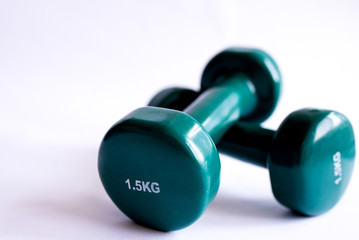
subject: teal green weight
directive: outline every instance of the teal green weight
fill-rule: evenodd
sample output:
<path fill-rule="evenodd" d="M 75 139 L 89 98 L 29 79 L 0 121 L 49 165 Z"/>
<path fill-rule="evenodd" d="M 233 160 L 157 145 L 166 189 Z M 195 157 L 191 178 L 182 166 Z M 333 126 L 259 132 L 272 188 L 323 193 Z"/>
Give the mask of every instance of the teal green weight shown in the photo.
<path fill-rule="evenodd" d="M 251 79 L 256 91 L 258 104 L 257 104 L 255 109 L 249 114 L 242 117 L 241 121 L 255 122 L 259 123 L 264 121 L 271 115 L 275 108 L 279 99 L 281 84 L 281 75 L 278 66 L 271 56 L 263 51 L 256 49 L 234 47 L 224 50 L 211 59 L 204 69 L 201 80 L 201 91 L 205 90 L 227 78 L 237 73 L 245 73 L 248 78 Z M 238 55 L 240 52 L 240 58 Z"/>
<path fill-rule="evenodd" d="M 218 154 L 215 146 L 207 131 L 191 117 L 178 111 L 166 110 L 150 107 L 135 110 L 111 128 L 106 135 L 101 145 L 99 155 L 99 171 L 102 182 L 107 192 L 113 201 L 129 218 L 142 225 L 165 231 L 176 230 L 188 226 L 201 216 L 206 207 L 216 194 L 219 185 L 220 165 Z"/>
<path fill-rule="evenodd" d="M 220 151 L 253 164 L 269 168 L 272 190 L 277 200 L 282 204 L 295 211 L 305 215 L 319 215 L 333 208 L 342 197 L 350 181 L 354 165 L 355 153 L 355 142 L 353 129 L 348 119 L 340 113 L 326 110 L 304 109 L 293 112 L 287 117 L 276 132 L 245 122 L 239 122 L 226 133 L 217 145 Z M 189 99 L 195 99 L 198 93 L 187 89 L 171 88 L 163 91 L 154 97 L 158 106 L 170 108 L 174 106 L 178 109 L 184 108 Z"/>
<path fill-rule="evenodd" d="M 249 78 L 245 68 L 237 69 L 231 67 L 221 73 L 211 87 L 203 90 L 198 98 L 182 112 L 154 107 L 146 107 L 135 110 L 110 128 L 101 143 L 98 159 L 98 166 L 100 177 L 106 191 L 112 200 L 121 211 L 134 221 L 145 226 L 164 231 L 178 230 L 191 224 L 199 218 L 218 191 L 220 175 L 220 164 L 219 157 L 215 144 L 231 126 L 235 124 L 239 118 L 249 116 L 259 108 L 261 95 L 271 95 L 275 94 L 279 85 L 278 78 L 265 78 L 271 82 L 268 94 L 258 93 L 257 84 L 262 81 L 257 78 Z M 231 54 L 242 61 L 250 57 L 262 62 L 269 58 L 264 58 L 265 54 L 258 50 L 251 50 L 251 55 L 247 51 L 231 49 Z M 216 58 L 217 64 L 228 61 L 226 57 Z M 272 103 L 274 106 L 277 102 L 278 94 Z M 273 105 L 267 112 L 272 111 Z M 279 70 L 275 76 L 279 76 Z M 261 66 L 265 67 L 264 62 Z"/>
<path fill-rule="evenodd" d="M 269 169 L 272 189 L 275 198 L 283 205 L 295 211 L 305 215 L 313 216 L 322 214 L 333 208 L 339 201 L 347 188 L 351 178 L 355 157 L 355 141 L 353 129 L 348 119 L 343 115 L 334 111 L 311 109 L 301 109 L 290 114 L 282 123 L 277 131 L 268 130 L 248 123 L 240 123 L 230 129 L 223 137 L 218 145 L 220 151 L 243 160 Z"/>
<path fill-rule="evenodd" d="M 268 160 L 268 164 L 273 192 L 277 200 L 284 205 L 298 212 L 308 215 L 319 215 L 333 208 L 341 198 L 345 191 L 350 181 L 354 165 L 355 153 L 355 143 L 353 129 L 348 119 L 343 115 L 337 112 L 324 110 L 304 109 L 290 114 L 284 121 L 274 135 L 273 142 Z"/>

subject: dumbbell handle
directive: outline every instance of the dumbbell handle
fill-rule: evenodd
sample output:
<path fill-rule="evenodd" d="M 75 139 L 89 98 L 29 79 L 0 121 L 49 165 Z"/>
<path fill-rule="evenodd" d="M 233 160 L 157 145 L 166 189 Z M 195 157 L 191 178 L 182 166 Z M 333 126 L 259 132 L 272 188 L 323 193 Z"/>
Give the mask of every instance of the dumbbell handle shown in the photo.
<path fill-rule="evenodd" d="M 229 131 L 228 130 L 217 144 L 218 149 L 223 153 L 261 167 L 267 168 L 268 157 L 273 139 L 275 131 L 267 129 L 262 128 L 257 125 L 245 122 L 239 122 L 233 127 Z"/>
<path fill-rule="evenodd" d="M 248 115 L 256 106 L 257 102 L 257 98 L 254 87 L 248 77 L 241 74 L 230 76 L 219 85 L 206 90 L 192 103 L 183 111 L 198 121 L 209 133 L 215 143 L 220 139 L 227 130 L 237 122 L 239 118 Z"/>
<path fill-rule="evenodd" d="M 275 131 L 262 128 L 256 124 L 240 121 L 235 124 L 230 130 L 225 132 L 224 136 L 214 133 L 217 147 L 221 152 L 238 158 L 250 163 L 267 168 L 267 160 Z M 207 121 L 204 119 L 209 116 L 207 114 L 216 110 L 212 106 L 211 101 L 205 100 L 202 101 L 203 106 L 201 111 L 188 107 L 198 100 L 200 93 L 192 90 L 179 88 L 169 88 L 158 93 L 149 103 L 150 106 L 156 106 L 174 109 L 182 111 L 185 109 L 194 117 L 202 122 L 210 132 L 216 132 L 215 126 L 208 126 Z M 215 118 L 217 117 L 215 116 L 228 115 L 228 119 L 225 121 L 222 117 L 217 119 L 217 121 L 212 121 L 212 124 L 222 125 L 221 119 L 225 122 L 236 116 L 236 114 L 229 114 L 230 106 L 234 106 L 232 101 L 227 102 L 223 102 L 223 104 L 230 104 L 223 108 L 222 107 L 222 112 L 214 114 L 210 117 Z M 248 100 L 247 104 L 243 100 L 242 115 L 246 114 L 245 110 L 249 111 L 250 101 L 256 101 L 248 97 L 247 98 L 244 90 L 243 98 Z M 218 95 L 216 96 L 212 96 L 212 101 L 218 101 Z M 217 140 L 221 137 L 220 141 Z"/>

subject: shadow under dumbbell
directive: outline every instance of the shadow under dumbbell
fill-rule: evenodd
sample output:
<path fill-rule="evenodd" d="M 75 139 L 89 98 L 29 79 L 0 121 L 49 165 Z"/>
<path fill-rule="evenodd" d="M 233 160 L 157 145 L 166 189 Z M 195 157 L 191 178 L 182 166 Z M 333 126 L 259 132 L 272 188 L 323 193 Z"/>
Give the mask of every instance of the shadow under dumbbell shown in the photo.
<path fill-rule="evenodd" d="M 231 196 L 224 194 L 218 194 L 210 206 L 208 212 L 209 221 L 213 221 L 218 222 L 215 224 L 224 224 L 237 225 L 237 227 L 280 224 L 280 222 L 287 223 L 310 219 L 310 217 L 304 217 L 280 205 L 273 200 L 263 198 L 259 199 L 239 198 L 236 196 Z M 218 221 L 219 216 L 223 217 L 219 220 Z"/>

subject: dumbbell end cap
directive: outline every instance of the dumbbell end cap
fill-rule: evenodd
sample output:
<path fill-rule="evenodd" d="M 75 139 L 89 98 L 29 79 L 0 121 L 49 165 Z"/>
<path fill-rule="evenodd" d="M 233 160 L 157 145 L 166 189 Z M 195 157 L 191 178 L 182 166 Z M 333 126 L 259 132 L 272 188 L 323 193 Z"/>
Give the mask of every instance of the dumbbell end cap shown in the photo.
<path fill-rule="evenodd" d="M 98 162 L 98 167 L 101 180 L 109 196 L 121 211 L 134 221 L 145 226 L 164 231 L 178 230 L 191 224 L 198 219 L 216 194 L 219 186 L 220 163 L 218 153 L 213 142 L 206 131 L 191 117 L 178 111 L 151 107 L 146 107 L 135 110 L 117 123 L 107 132 L 100 146 Z"/>
<path fill-rule="evenodd" d="M 244 48 L 228 48 L 214 56 L 206 66 L 202 74 L 201 87 L 202 91 L 220 83 L 224 79 L 228 76 L 234 75 L 239 73 L 244 74 L 251 80 L 255 88 L 258 97 L 258 101 L 254 111 L 250 114 L 241 118 L 241 121 L 262 122 L 270 116 L 274 110 L 279 100 L 281 84 L 281 75 L 277 65 L 270 55 L 263 51 L 258 49 Z"/>
<path fill-rule="evenodd" d="M 287 117 L 281 125 L 274 138 L 273 144 L 268 163 L 273 192 L 277 200 L 284 205 L 295 211 L 306 215 L 313 216 L 321 214 L 333 208 L 341 198 L 345 191 L 349 183 L 354 165 L 355 153 L 355 142 L 353 129 L 348 119 L 343 115 L 333 111 L 309 109 L 303 109 L 292 113 Z"/>

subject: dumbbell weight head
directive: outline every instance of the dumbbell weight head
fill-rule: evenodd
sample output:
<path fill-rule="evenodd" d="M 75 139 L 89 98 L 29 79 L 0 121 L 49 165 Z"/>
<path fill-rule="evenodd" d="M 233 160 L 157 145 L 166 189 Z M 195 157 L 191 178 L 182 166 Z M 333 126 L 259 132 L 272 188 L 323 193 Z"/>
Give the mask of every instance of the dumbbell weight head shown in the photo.
<path fill-rule="evenodd" d="M 303 109 L 292 113 L 286 118 L 274 135 L 272 146 L 269 154 L 268 167 L 270 175 L 272 190 L 277 200 L 284 205 L 300 213 L 307 215 L 319 215 L 333 208 L 341 198 L 345 191 L 350 181 L 354 165 L 355 153 L 355 142 L 353 129 L 348 119 L 343 115 L 337 112 L 325 110 L 309 109 Z"/>
<path fill-rule="evenodd" d="M 181 229 L 191 224 L 199 218 L 218 191 L 220 171 L 220 161 L 214 142 L 222 136 L 226 130 L 235 124 L 240 117 L 247 117 L 258 111 L 263 103 L 260 99 L 264 96 L 272 96 L 272 105 L 262 117 L 268 115 L 277 103 L 280 83 L 279 72 L 273 60 L 266 54 L 259 50 L 232 49 L 223 51 L 230 54 L 230 59 L 243 65 L 240 69 L 233 65 L 225 70 L 225 65 L 229 64 L 227 54 L 216 56 L 213 67 L 220 66 L 218 70 L 220 74 L 212 73 L 215 77 L 205 78 L 202 83 L 207 86 L 202 89 L 200 96 L 182 112 L 162 108 L 148 107 L 137 109 L 118 122 L 106 133 L 99 150 L 98 165 L 101 180 L 108 194 L 116 205 L 130 218 L 136 222 L 149 227 L 165 231 Z M 274 75 L 269 77 L 265 74 L 253 75 L 253 69 L 246 62 L 254 63 L 259 71 Z M 259 77 L 264 77 L 268 93 L 263 89 L 259 91 L 262 81 Z M 269 61 L 277 72 L 273 74 L 273 69 L 266 69 Z M 214 78 L 219 78 L 209 84 L 204 82 Z M 211 69 L 207 65 L 205 72 Z"/>
<path fill-rule="evenodd" d="M 141 225 L 165 231 L 177 230 L 189 225 L 199 218 L 218 191 L 220 171 L 220 161 L 215 145 L 206 130 L 191 117 L 177 111 L 148 107 L 135 110 L 113 126 L 107 133 L 102 142 L 99 153 L 99 172 L 104 187 L 115 204 L 130 218 Z"/>
<path fill-rule="evenodd" d="M 217 145 L 220 151 L 269 169 L 273 193 L 278 201 L 289 208 L 304 215 L 319 215 L 333 208 L 343 195 L 350 181 L 355 157 L 355 143 L 353 129 L 348 119 L 343 115 L 334 111 L 310 109 L 303 109 L 294 112 L 287 117 L 276 132 L 261 128 L 255 125 L 242 122 L 235 125 L 226 133 Z M 172 102 L 177 104 L 173 105 L 179 109 L 186 108 L 184 98 L 196 96 L 197 92 L 188 89 L 170 88 L 162 91 L 161 96 L 155 95 L 157 106 L 172 108 Z M 171 99 L 170 95 L 177 96 Z"/>
<path fill-rule="evenodd" d="M 262 122 L 270 116 L 274 110 L 278 102 L 280 93 L 281 83 L 281 75 L 278 66 L 271 56 L 263 51 L 256 49 L 233 47 L 235 48 L 229 48 L 219 53 L 214 57 L 210 61 L 206 66 L 203 72 L 201 80 L 201 92 L 219 83 L 228 76 L 232 75 L 239 72 L 248 76 L 251 80 L 256 91 L 258 104 L 257 104 L 255 109 L 248 115 L 241 117 L 241 121 L 257 122 L 258 123 Z M 191 94 L 188 91 L 187 94 Z"/>

